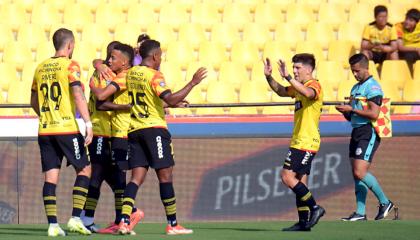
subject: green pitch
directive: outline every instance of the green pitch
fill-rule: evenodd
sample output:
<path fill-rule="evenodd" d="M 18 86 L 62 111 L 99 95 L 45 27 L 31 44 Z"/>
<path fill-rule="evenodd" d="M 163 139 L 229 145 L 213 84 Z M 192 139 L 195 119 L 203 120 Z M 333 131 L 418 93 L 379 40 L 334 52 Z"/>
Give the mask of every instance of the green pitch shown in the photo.
<path fill-rule="evenodd" d="M 392 239 L 405 240 L 420 239 L 420 221 L 386 221 L 350 222 L 328 221 L 321 221 L 311 232 L 299 233 L 280 232 L 280 228 L 290 226 L 293 222 L 235 222 L 213 223 L 193 223 L 184 225 L 195 230 L 193 235 L 175 236 L 168 236 L 164 235 L 164 224 L 147 223 L 139 224 L 135 229 L 137 236 L 124 236 L 100 235 L 96 234 L 89 236 L 81 236 L 77 234 L 71 233 L 64 239 L 137 239 L 148 240 L 175 239 L 198 240 L 210 240 L 214 239 L 221 240 L 245 240 L 254 239 L 259 240 L 272 239 L 303 240 L 308 239 L 337 240 L 383 240 Z M 43 225 L 0 225 L 0 239 L 20 240 L 26 239 L 30 240 L 41 239 L 46 239 L 46 230 L 47 224 Z"/>

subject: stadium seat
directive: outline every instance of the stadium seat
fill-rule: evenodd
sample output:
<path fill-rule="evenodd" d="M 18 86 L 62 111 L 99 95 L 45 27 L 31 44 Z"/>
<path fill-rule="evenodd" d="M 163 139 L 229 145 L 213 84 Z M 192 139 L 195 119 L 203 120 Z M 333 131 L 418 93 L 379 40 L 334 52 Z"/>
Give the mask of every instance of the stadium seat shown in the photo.
<path fill-rule="evenodd" d="M 126 43 L 132 46 L 137 46 L 137 40 L 139 35 L 142 31 L 140 25 L 132 23 L 121 23 L 117 25 L 116 24 L 114 35 L 114 40 L 119 41 L 123 43 Z M 104 44 L 104 46 L 106 45 L 108 44 Z"/>
<path fill-rule="evenodd" d="M 292 47 L 293 45 L 289 43 L 285 42 L 284 42 L 280 41 L 270 41 L 266 42 L 263 53 L 263 59 L 270 58 L 274 65 L 279 59 L 282 59 L 286 61 L 286 62 L 290 62 L 293 56 Z"/>
<path fill-rule="evenodd" d="M 302 31 L 300 26 L 298 24 L 286 23 L 279 23 L 276 28 L 275 33 L 275 41 L 279 41 L 294 44 L 293 47 L 295 47 L 296 42 L 300 41 L 304 41 L 304 35 Z"/>
<path fill-rule="evenodd" d="M 404 101 L 420 101 L 420 96 L 419 92 L 420 86 L 420 82 L 418 81 L 407 81 L 404 86 L 403 91 L 403 97 Z"/>
<path fill-rule="evenodd" d="M 0 71 L 2 74 L 2 78 L 0 78 L 0 90 L 4 91 L 8 91 L 9 87 L 11 82 L 18 81 L 19 81 L 17 73 L 15 64 L 11 63 L 7 63 L 1 62 L 0 65 Z"/>
<path fill-rule="evenodd" d="M 390 2 L 388 1 L 390 0 L 359 0 L 359 3 L 365 3 L 371 5 L 385 5 Z"/>
<path fill-rule="evenodd" d="M 206 99 L 208 103 L 237 103 L 238 99 L 234 88 L 229 82 L 222 81 L 218 80 L 220 81 L 216 81 L 209 83 Z"/>
<path fill-rule="evenodd" d="M 282 115 L 293 114 L 293 111 L 289 109 L 291 108 L 287 106 L 264 106 L 263 109 L 262 114 L 267 115 Z"/>
<path fill-rule="evenodd" d="M 195 58 L 193 49 L 188 43 L 184 42 L 171 42 L 173 43 L 169 43 L 168 48 L 166 55 L 166 61 L 173 62 L 179 64 L 182 69 L 186 69 L 189 63 L 196 60 Z"/>
<path fill-rule="evenodd" d="M 340 25 L 338 31 L 338 40 L 345 41 L 350 41 L 355 48 L 355 49 L 359 50 L 360 48 L 362 38 L 362 34 L 364 27 L 365 23 L 352 23 L 346 22 L 341 24 Z"/>
<path fill-rule="evenodd" d="M 207 3 L 198 3 L 200 4 L 195 4 L 192 6 L 191 15 L 191 22 L 193 23 L 197 23 L 202 25 L 204 29 L 209 31 L 214 24 L 222 22 L 221 21 L 221 17 L 220 17 L 218 12 L 217 7 L 215 4 Z"/>
<path fill-rule="evenodd" d="M 346 14 L 344 5 L 340 4 L 330 3 L 331 2 L 325 3 L 325 2 L 320 5 L 319 12 L 318 21 L 321 23 L 326 23 L 330 24 L 333 28 L 334 29 L 338 29 L 339 25 L 342 23 L 347 22 L 347 14 Z"/>
<path fill-rule="evenodd" d="M 93 13 L 95 13 L 99 6 L 106 4 L 107 0 L 76 0 L 76 3 L 80 3 L 85 4 L 86 7 Z M 71 3 L 73 2 L 68 2 L 69 5 L 73 4 Z"/>
<path fill-rule="evenodd" d="M 200 43 L 207 40 L 206 36 L 205 31 L 200 24 L 196 23 L 186 23 L 181 25 L 179 31 L 178 35 L 179 39 L 177 40 L 185 42 L 189 44 L 196 50 L 199 48 Z"/>
<path fill-rule="evenodd" d="M 381 81 L 381 87 L 385 98 L 390 98 L 391 100 L 391 102 L 402 101 L 402 96 L 401 91 L 398 90 L 395 86 L 395 85 L 388 83 L 382 83 Z M 394 110 L 396 106 L 392 106 L 391 109 Z"/>
<path fill-rule="evenodd" d="M 169 108 L 166 110 L 164 110 L 170 113 L 166 113 L 173 116 L 189 116 L 193 115 L 193 114 L 190 108 Z"/>
<path fill-rule="evenodd" d="M 23 43 L 17 42 L 9 42 L 9 43 L 5 45 L 4 49 L 3 58 L 3 62 L 13 63 L 17 64 L 19 68 L 23 67 L 23 63 L 27 62 L 28 61 L 33 61 L 33 57 L 30 48 Z"/>
<path fill-rule="evenodd" d="M 323 51 L 321 45 L 317 42 L 303 41 L 299 41 L 296 46 L 296 54 L 299 53 L 310 53 L 314 55 L 317 62 L 318 61 L 323 60 L 325 59 Z"/>
<path fill-rule="evenodd" d="M 27 85 L 32 85 L 33 80 L 35 71 L 38 65 L 38 63 L 30 62 L 26 62 L 28 63 L 24 63 L 22 73 L 22 79 L 21 81 L 25 83 Z"/>
<path fill-rule="evenodd" d="M 29 17 L 26 13 L 24 7 L 18 4 L 5 4 L 1 6 L 0 11 L 0 23 L 9 24 L 10 28 L 13 30 L 17 31 L 19 27 L 30 22 L 30 18 Z"/>
<path fill-rule="evenodd" d="M 412 81 L 411 73 L 410 72 L 407 64 L 405 60 L 387 60 L 382 63 L 381 77 L 381 83 L 386 84 L 391 84 L 397 88 L 398 89 L 403 89 L 405 82 L 410 81 Z"/>
<path fill-rule="evenodd" d="M 348 60 L 350 56 L 351 56 L 355 53 L 355 49 L 351 42 L 350 41 L 342 40 L 335 40 L 337 41 L 333 41 L 329 44 L 328 53 L 328 60 L 331 61 L 338 61 L 342 63 L 342 66 L 348 68 L 349 66 Z"/>
<path fill-rule="evenodd" d="M 358 0 L 348 0 L 344 1 L 340 0 L 328 0 L 328 4 L 341 5 L 344 9 L 345 11 L 349 11 L 352 4 L 354 4 L 358 2 Z"/>
<path fill-rule="evenodd" d="M 205 41 L 205 42 L 200 43 L 198 54 L 198 60 L 212 65 L 213 68 L 218 70 L 220 67 L 221 63 L 228 60 L 228 55 L 226 54 L 226 50 L 224 45 L 222 43 Z"/>
<path fill-rule="evenodd" d="M 358 23 L 366 25 L 374 20 L 374 14 L 373 10 L 374 6 L 367 3 L 355 3 L 351 5 L 351 6 L 349 14 L 349 23 Z M 361 39 L 361 34 L 360 37 Z"/>
<path fill-rule="evenodd" d="M 46 36 L 46 31 L 38 24 L 25 24 L 20 27 L 18 32 L 17 35 L 17 40 L 22 43 L 28 47 L 32 50 L 36 49 L 38 45 L 48 40 Z"/>
<path fill-rule="evenodd" d="M 240 87 L 239 94 L 239 102 L 244 103 L 261 103 L 270 102 L 270 97 L 269 93 L 266 88 L 267 83 L 264 76 L 262 76 L 259 80 L 243 82 Z"/>
<path fill-rule="evenodd" d="M 180 66 L 175 62 L 162 62 L 160 67 L 160 71 L 164 74 L 165 81 L 169 88 L 173 89 L 179 82 L 184 83 L 186 83 L 182 73 L 182 70 Z"/>
<path fill-rule="evenodd" d="M 96 15 L 95 20 L 96 24 L 101 24 L 99 25 L 108 26 L 109 30 L 114 30 L 116 25 L 120 23 L 125 23 L 125 17 L 123 14 L 122 9 L 118 6 L 120 5 L 110 4 L 101 4 L 97 9 L 96 11 Z"/>
<path fill-rule="evenodd" d="M 199 4 L 203 3 L 202 2 L 201 0 L 178 0 L 174 1 L 171 1 L 171 3 L 175 3 L 179 5 L 183 8 L 187 10 L 187 12 L 191 12 L 194 5 Z"/>
<path fill-rule="evenodd" d="M 260 81 L 262 77 L 263 79 L 264 77 L 264 66 L 263 61 L 256 61 L 253 65 L 251 72 L 251 81 Z M 277 63 L 273 62 L 273 66 L 274 66 L 272 74 L 273 78 L 277 81 L 281 81 L 282 79 L 280 76 L 279 72 L 277 70 Z M 271 89 L 269 85 L 265 82 L 263 84 L 267 90 L 270 90 Z"/>
<path fill-rule="evenodd" d="M 348 80 L 340 81 L 337 92 L 337 101 L 349 101 L 344 98 L 349 97 L 350 97 L 350 93 L 352 88 L 357 82 L 354 78 L 355 77 L 353 77 Z"/>
<path fill-rule="evenodd" d="M 235 42 L 232 47 L 231 54 L 231 61 L 238 62 L 244 65 L 247 69 L 251 69 L 254 62 L 259 60 L 260 59 L 258 50 L 256 45 L 250 42 L 246 42 L 240 41 L 242 42 Z"/>
<path fill-rule="evenodd" d="M 326 0 L 297 0 L 296 3 L 299 4 L 308 6 L 314 12 L 318 12 L 321 4 L 326 2 Z"/>
<path fill-rule="evenodd" d="M 388 9 L 388 22 L 395 24 L 404 21 L 406 12 L 410 9 L 410 5 L 404 3 L 404 2 L 401 2 L 397 3 L 387 3 L 386 6 Z"/>
<path fill-rule="evenodd" d="M 53 7 L 57 9 L 60 13 L 63 13 L 66 8 L 67 7 L 71 5 L 67 3 L 67 1 L 48 0 L 44 0 L 44 3 L 51 5 L 53 5 Z M 71 1 L 71 3 L 75 4 L 74 1 Z"/>
<path fill-rule="evenodd" d="M 193 88 L 187 96 L 186 99 L 189 103 L 194 104 L 200 104 L 205 103 L 205 99 L 200 88 L 197 86 Z M 177 82 L 173 88 L 173 92 L 176 92 L 182 89 L 188 82 L 189 81 L 184 81 L 186 82 Z"/>
<path fill-rule="evenodd" d="M 274 106 L 270 107 L 268 106 L 264 107 L 263 112 L 263 114 L 289 114 L 293 113 L 294 109 L 294 99 L 293 99 L 289 97 L 281 97 L 277 94 L 275 92 L 271 91 L 272 93 L 271 98 L 271 102 L 278 103 L 291 103 L 291 105 L 281 106 Z M 287 85 L 282 85 L 284 86 L 288 86 L 289 84 Z"/>
<path fill-rule="evenodd" d="M 81 68 L 82 69 L 87 71 L 92 64 L 92 61 L 98 57 L 96 56 L 97 50 L 94 48 L 92 48 L 92 43 L 90 42 L 83 41 L 81 42 L 77 42 L 76 41 L 74 50 L 72 59 L 73 59 L 77 62 L 78 62 Z"/>
<path fill-rule="evenodd" d="M 9 24 L 0 23 L 0 51 L 2 52 L 4 47 L 7 43 L 15 41 L 14 40 L 14 35 L 11 28 Z"/>
<path fill-rule="evenodd" d="M 118 5 L 119 8 L 125 13 L 127 13 L 129 9 L 134 8 L 140 5 L 138 0 L 123 0 L 125 1 L 117 0 L 109 0 L 108 4 L 113 5 Z M 139 15 L 137 16 L 141 16 L 143 15 Z"/>
<path fill-rule="evenodd" d="M 263 4 L 258 4 L 255 11 L 255 23 L 266 26 L 271 30 L 275 30 L 277 24 L 284 21 L 283 15 L 281 14 L 282 10 L 282 5 L 273 3 L 274 4 L 265 3 Z"/>
<path fill-rule="evenodd" d="M 372 76 L 378 81 L 381 81 L 381 78 L 380 78 L 378 70 L 375 63 L 373 61 L 369 61 L 369 71 Z M 350 73 L 352 76 L 349 77 L 353 77 L 353 76 L 350 71 Z"/>
<path fill-rule="evenodd" d="M 64 9 L 63 20 L 64 24 L 69 24 L 79 30 L 82 30 L 83 26 L 87 24 L 93 24 L 94 22 L 94 17 L 92 13 L 86 5 L 86 4 L 79 3 L 77 4 L 70 4 Z"/>
<path fill-rule="evenodd" d="M 189 22 L 189 16 L 185 8 L 182 7 L 182 5 L 172 4 L 166 4 L 161 8 L 159 16 L 159 22 L 165 24 L 169 24 L 174 30 L 178 30 L 180 26 L 181 25 Z"/>
<path fill-rule="evenodd" d="M 328 88 L 334 89 L 338 89 L 339 83 L 342 81 L 348 80 L 341 62 L 335 61 L 319 61 L 317 66 L 316 69 L 316 77 L 320 82 L 323 87 Z"/>
<path fill-rule="evenodd" d="M 229 114 L 232 115 L 254 115 L 258 114 L 258 108 L 256 107 L 231 107 L 229 111 Z"/>
<path fill-rule="evenodd" d="M 192 80 L 194 73 L 201 67 L 202 67 L 206 68 L 207 72 L 206 78 L 202 80 L 202 82 L 197 87 L 203 91 L 207 91 L 208 84 L 213 81 L 217 81 L 217 75 L 213 68 L 209 63 L 203 62 L 191 62 L 188 66 L 186 73 L 186 80 L 187 82 Z"/>
<path fill-rule="evenodd" d="M 278 4 L 281 8 L 281 12 L 286 12 L 288 8 L 289 5 L 296 2 L 295 0 L 266 0 L 265 3 L 270 4 Z"/>
<path fill-rule="evenodd" d="M 250 11 L 254 13 L 256 9 L 256 7 L 260 4 L 264 4 L 265 0 L 232 0 L 233 4 L 238 4 L 247 6 L 247 9 L 248 7 Z"/>
<path fill-rule="evenodd" d="M 21 117 L 25 115 L 22 109 L 20 108 L 0 108 L 0 116 L 6 116 Z"/>
<path fill-rule="evenodd" d="M 156 23 L 148 26 L 147 31 L 147 32 L 152 39 L 158 39 L 161 44 L 162 50 L 166 50 L 168 46 L 168 44 L 176 41 L 176 36 L 173 30 L 170 25 L 164 24 L 160 24 Z"/>
<path fill-rule="evenodd" d="M 223 16 L 223 23 L 231 24 L 235 25 L 238 29 L 242 30 L 245 25 L 246 24 L 252 22 L 252 19 L 249 7 L 245 5 L 237 3 L 236 4 L 230 3 L 232 4 L 228 4 L 224 7 Z"/>
<path fill-rule="evenodd" d="M 83 42 L 89 42 L 93 45 L 90 46 L 96 50 L 101 50 L 103 45 L 107 45 L 108 43 L 112 41 L 111 34 L 110 34 L 108 26 L 99 24 L 87 24 L 83 27 L 82 34 L 82 38 L 81 38 Z"/>
<path fill-rule="evenodd" d="M 249 80 L 249 78 L 248 74 L 244 65 L 238 62 L 225 62 L 221 64 L 221 65 L 219 73 L 219 82 L 226 83 L 230 83 L 237 90 L 239 90 L 240 86 L 241 83 Z"/>
<path fill-rule="evenodd" d="M 211 108 L 198 108 L 191 110 L 195 112 L 195 115 L 201 116 L 202 115 L 225 115 L 227 110 L 228 112 L 229 110 L 229 108 L 215 107 Z"/>
<path fill-rule="evenodd" d="M 8 103 L 23 104 L 28 104 L 30 103 L 31 85 L 25 84 L 24 82 L 17 80 L 19 81 L 14 81 L 10 83 L 10 88 L 9 86 L 7 101 Z"/>
<path fill-rule="evenodd" d="M 331 86 L 332 85 L 324 84 L 321 81 L 321 86 L 323 93 L 323 101 L 336 101 L 337 98 L 335 92 Z M 323 109 L 329 109 L 327 108 L 329 107 L 325 108 Z M 348 80 L 344 80 L 342 81 L 346 81 Z"/>
<path fill-rule="evenodd" d="M 247 41 L 256 44 L 257 47 L 262 50 L 264 46 L 265 42 L 273 40 L 270 32 L 268 28 L 264 25 L 259 24 L 255 23 L 250 23 L 245 25 L 243 32 L 243 41 Z"/>
<path fill-rule="evenodd" d="M 218 24 L 213 25 L 211 33 L 211 41 L 214 42 L 218 42 L 223 44 L 227 47 L 230 48 L 233 42 L 240 41 L 240 37 L 239 33 L 238 28 L 233 25 L 229 24 L 222 23 L 218 23 Z"/>
<path fill-rule="evenodd" d="M 413 72 L 413 79 L 417 81 L 420 81 L 420 60 L 416 61 L 416 62 L 413 67 L 414 71 Z"/>
<path fill-rule="evenodd" d="M 169 4 L 170 2 L 170 0 L 140 0 L 140 4 L 148 4 L 152 6 L 153 6 L 154 11 L 159 12 L 163 6 Z"/>
<path fill-rule="evenodd" d="M 12 3 L 17 4 L 24 8 L 26 12 L 32 12 L 34 6 L 39 5 L 43 3 L 43 0 L 13 0 L 8 2 L 14 2 Z"/>
<path fill-rule="evenodd" d="M 290 4 L 288 7 L 286 17 L 286 21 L 287 23 L 291 23 L 297 25 L 299 25 L 302 29 L 306 29 L 306 25 L 310 23 L 316 21 L 315 16 L 310 6 L 305 4 Z"/>
<path fill-rule="evenodd" d="M 148 4 L 136 4 L 131 6 L 130 6 L 127 13 L 127 23 L 138 24 L 142 26 L 142 28 L 147 29 L 147 26 L 151 24 L 156 23 L 158 20 L 158 15 L 154 12 L 153 7 L 152 5 Z"/>
<path fill-rule="evenodd" d="M 308 24 L 307 31 L 306 39 L 307 41 L 318 42 L 320 46 L 324 49 L 328 48 L 330 42 L 331 42 L 336 39 L 335 38 L 334 33 L 331 27 L 328 23 L 322 23 L 316 22 L 318 23 L 312 23 Z"/>
<path fill-rule="evenodd" d="M 53 24 L 59 22 L 61 22 L 61 16 L 58 9 L 53 5 L 44 3 L 42 4 L 34 5 L 34 7 L 31 16 L 31 23 L 34 24 L 39 24 L 46 27 L 45 28 L 45 29 L 49 28 Z"/>

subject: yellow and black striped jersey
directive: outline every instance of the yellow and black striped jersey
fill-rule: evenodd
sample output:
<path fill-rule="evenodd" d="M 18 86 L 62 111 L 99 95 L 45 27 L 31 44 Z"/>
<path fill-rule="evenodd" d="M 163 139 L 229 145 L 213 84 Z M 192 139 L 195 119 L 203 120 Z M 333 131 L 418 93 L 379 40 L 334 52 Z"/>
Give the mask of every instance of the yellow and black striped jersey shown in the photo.
<path fill-rule="evenodd" d="M 93 132 L 94 136 L 111 137 L 111 111 L 106 111 L 98 110 L 96 107 L 98 101 L 94 93 L 91 91 L 89 102 L 89 110 L 92 123 L 93 127 Z M 107 82 L 105 80 L 101 80 L 96 70 L 91 77 L 91 84 L 98 88 L 104 88 L 107 86 Z"/>

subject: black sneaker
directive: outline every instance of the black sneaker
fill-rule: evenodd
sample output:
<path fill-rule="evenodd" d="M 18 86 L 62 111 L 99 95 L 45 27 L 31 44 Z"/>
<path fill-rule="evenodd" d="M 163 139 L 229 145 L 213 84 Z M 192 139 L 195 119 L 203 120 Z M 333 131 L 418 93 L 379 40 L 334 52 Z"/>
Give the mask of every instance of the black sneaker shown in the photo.
<path fill-rule="evenodd" d="M 326 212 L 325 209 L 318 205 L 317 204 L 311 212 L 310 218 L 306 225 L 306 228 L 311 228 L 318 223 L 319 219 L 323 216 L 324 216 Z"/>
<path fill-rule="evenodd" d="M 311 229 L 306 227 L 306 223 L 304 222 L 300 223 L 302 222 L 298 222 L 296 223 L 290 227 L 286 228 L 283 228 L 282 231 L 311 231 Z"/>
<path fill-rule="evenodd" d="M 376 217 L 375 216 L 375 220 L 380 220 L 386 218 L 391 210 L 393 209 L 394 205 L 390 200 L 388 204 L 380 204 L 379 207 L 378 213 Z"/>
<path fill-rule="evenodd" d="M 341 218 L 342 221 L 366 221 L 367 219 L 366 215 L 362 215 L 355 212 L 353 213 L 348 217 Z"/>

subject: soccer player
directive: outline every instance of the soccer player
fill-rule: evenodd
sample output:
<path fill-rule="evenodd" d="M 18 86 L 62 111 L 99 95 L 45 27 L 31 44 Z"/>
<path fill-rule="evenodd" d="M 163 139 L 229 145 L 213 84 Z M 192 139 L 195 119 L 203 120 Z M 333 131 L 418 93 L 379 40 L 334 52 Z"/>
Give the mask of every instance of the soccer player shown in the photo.
<path fill-rule="evenodd" d="M 397 33 L 395 27 L 391 24 L 387 22 L 388 16 L 388 11 L 386 7 L 381 5 L 379 5 L 374 8 L 374 14 L 375 20 L 369 24 L 364 28 L 361 45 L 361 52 L 367 56 L 371 60 L 375 62 L 380 64 L 387 59 L 394 60 L 398 60 L 397 41 Z"/>
<path fill-rule="evenodd" d="M 296 194 L 296 204 L 299 218 L 299 222 L 288 228 L 284 228 L 283 231 L 310 231 L 311 229 L 325 213 L 325 209 L 318 205 L 307 186 L 307 178 L 310 173 L 311 164 L 320 146 L 319 120 L 321 112 L 323 97 L 323 92 L 319 81 L 313 78 L 312 74 L 315 67 L 315 57 L 311 54 L 304 53 L 297 54 L 292 58 L 294 79 L 289 75 L 284 61 L 280 59 L 278 63 L 281 76 L 290 83 L 290 87 L 285 87 L 280 84 L 271 76 L 272 72 L 272 68 L 269 58 L 264 63 L 264 73 L 270 86 L 277 95 L 284 97 L 290 97 L 295 98 L 295 109 L 293 134 L 288 154 L 287 154 L 281 174 L 282 182 Z"/>
<path fill-rule="evenodd" d="M 399 23 L 395 25 L 397 32 L 398 38 L 397 42 L 399 53 L 399 58 L 406 60 L 409 66 L 411 72 L 413 72 L 413 64 L 418 60 L 420 60 L 420 24 L 418 23 L 420 19 L 420 11 L 414 8 L 407 11 L 404 22 Z"/>
<path fill-rule="evenodd" d="M 129 214 L 134 203 L 139 188 L 144 181 L 149 167 L 155 169 L 159 183 L 160 195 L 166 214 L 168 224 L 166 228 L 167 235 L 190 234 L 194 231 L 185 228 L 178 224 L 176 216 L 176 200 L 173 185 L 172 173 L 174 164 L 171 136 L 167 128 L 164 112 L 162 100 L 170 106 L 175 106 L 183 100 L 195 86 L 201 82 L 206 76 L 206 70 L 202 67 L 195 73 L 191 81 L 186 84 L 186 86 L 177 92 L 173 93 L 168 89 L 163 76 L 158 70 L 161 62 L 162 51 L 159 42 L 154 40 L 145 40 L 140 47 L 140 52 L 142 59 L 141 65 L 132 67 L 127 74 L 127 86 L 132 105 L 130 126 L 128 135 L 129 147 L 129 166 L 132 171 L 131 179 L 126 188 L 124 194 L 124 199 L 122 211 L 122 219 L 119 225 L 119 232 L 126 235 L 130 230 Z"/>
<path fill-rule="evenodd" d="M 45 209 L 49 225 L 48 236 L 64 236 L 65 232 L 60 227 L 57 222 L 56 189 L 63 156 L 67 158 L 67 163 L 75 168 L 77 175 L 73 189 L 73 205 L 72 216 L 69 220 L 67 225 L 70 231 L 78 232 L 85 235 L 92 234 L 89 230 L 85 228 L 80 218 L 86 199 L 91 173 L 91 167 L 85 146 L 91 144 L 93 133 L 87 105 L 81 85 L 80 76 L 80 68 L 77 62 L 71 59 L 75 43 L 74 35 L 70 30 L 62 28 L 56 31 L 53 36 L 53 42 L 56 52 L 54 56 L 42 62 L 36 69 L 32 86 L 31 97 L 31 106 L 39 117 L 38 141 L 40 149 L 42 168 L 44 175 L 43 197 Z M 75 118 L 76 108 L 86 124 L 86 136 L 83 138 Z"/>
<path fill-rule="evenodd" d="M 375 220 L 384 219 L 395 205 L 387 198 L 375 176 L 369 172 L 369 168 L 374 155 L 380 143 L 380 138 L 372 126 L 371 121 L 376 120 L 379 115 L 380 107 L 382 103 L 383 94 L 380 84 L 369 74 L 368 67 L 368 58 L 363 54 L 354 54 L 349 60 L 352 72 L 358 82 L 353 87 L 350 94 L 350 105 L 342 105 L 336 106 L 336 109 L 343 114 L 345 118 L 351 122 L 353 128 L 351 136 L 349 151 L 355 185 L 355 190 L 357 207 L 356 212 L 347 217 L 341 219 L 345 221 L 354 221 L 367 220 L 365 212 L 365 206 L 367 194 L 369 189 L 373 192 L 379 201 L 379 210 Z M 367 108 L 363 108 L 360 101 L 367 100 Z"/>

